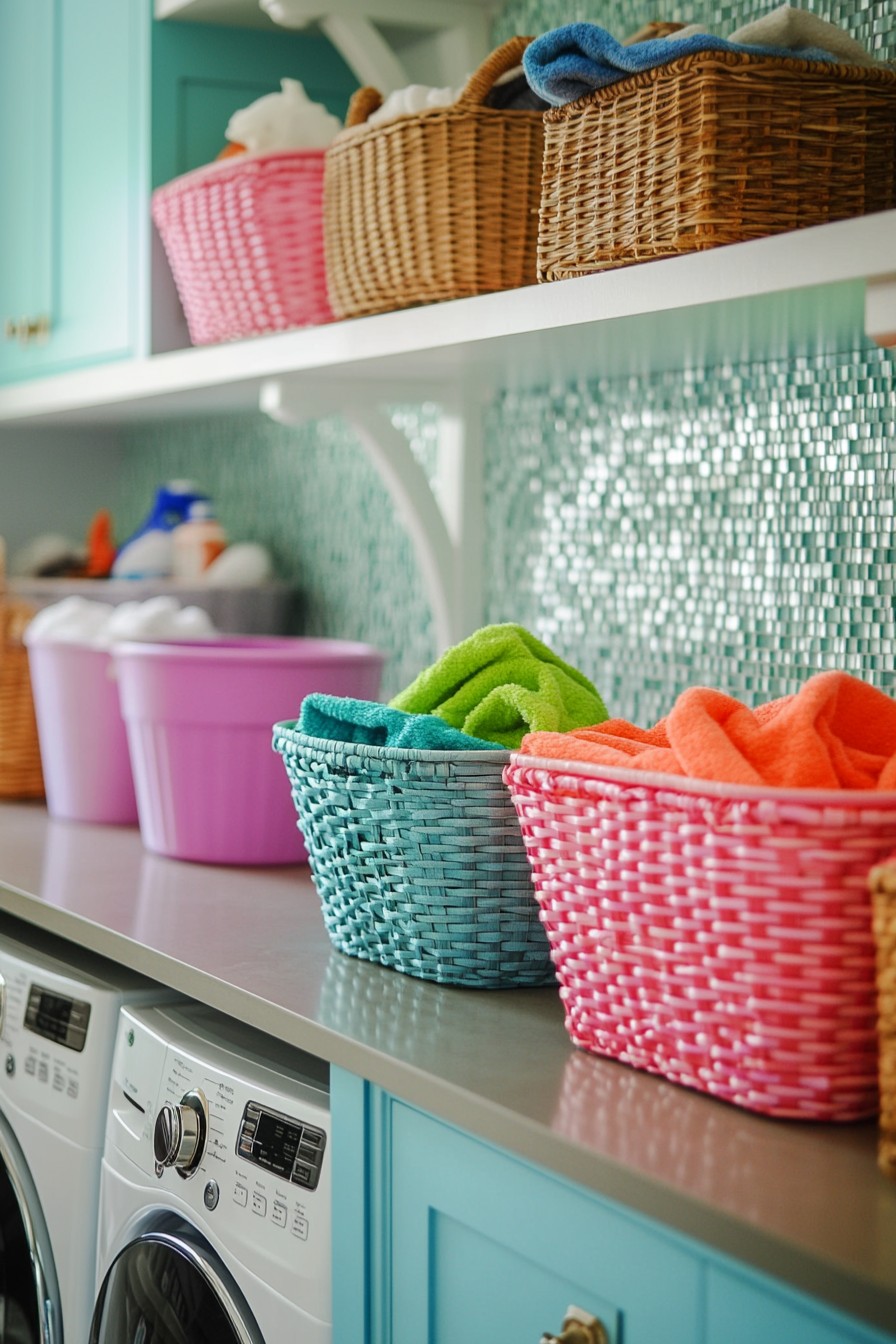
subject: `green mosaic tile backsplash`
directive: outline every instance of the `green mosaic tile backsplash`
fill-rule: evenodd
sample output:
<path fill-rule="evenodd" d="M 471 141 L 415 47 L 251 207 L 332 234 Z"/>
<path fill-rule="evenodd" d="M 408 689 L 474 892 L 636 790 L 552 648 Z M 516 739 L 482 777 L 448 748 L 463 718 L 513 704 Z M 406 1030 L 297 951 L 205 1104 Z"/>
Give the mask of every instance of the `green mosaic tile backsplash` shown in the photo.
<path fill-rule="evenodd" d="M 715 684 L 752 703 L 794 690 L 813 670 L 840 666 L 896 694 L 896 547 L 893 534 L 896 491 L 896 361 L 865 344 L 841 355 L 762 362 L 500 395 L 486 413 L 486 621 L 519 621 L 594 678 L 612 713 L 652 723 L 689 683 Z M 280 573 L 301 589 L 304 632 L 371 640 L 390 654 L 382 691 L 391 696 L 436 654 L 429 610 L 409 543 L 380 481 L 346 426 L 336 418 L 297 431 L 243 416 L 140 429 L 130 439 L 120 510 L 121 532 L 138 522 L 158 479 L 189 474 L 211 491 L 233 538 L 260 540 L 272 548 Z M 621 35 L 658 16 L 704 22 L 720 35 L 767 9 L 767 3 L 646 5 L 627 0 L 605 5 L 547 0 L 512 0 L 496 25 L 496 41 L 516 31 L 535 33 L 577 18 L 599 22 Z M 841 25 L 882 56 L 896 55 L 896 20 L 891 2 L 807 5 Z M 393 412 L 425 468 L 432 467 L 433 409 L 413 406 Z"/>
<path fill-rule="evenodd" d="M 534 35 L 571 22 L 586 21 L 601 24 L 620 39 L 636 31 L 646 23 L 657 19 L 688 23 L 701 23 L 719 36 L 726 36 L 742 25 L 776 8 L 778 0 L 691 0 L 666 0 L 665 4 L 650 0 L 608 0 L 604 4 L 593 0 L 509 0 L 495 25 L 495 39 L 503 40 L 517 32 Z M 880 59 L 893 58 L 896 38 L 896 14 L 888 0 L 801 0 L 798 7 L 812 11 L 844 28 Z"/>

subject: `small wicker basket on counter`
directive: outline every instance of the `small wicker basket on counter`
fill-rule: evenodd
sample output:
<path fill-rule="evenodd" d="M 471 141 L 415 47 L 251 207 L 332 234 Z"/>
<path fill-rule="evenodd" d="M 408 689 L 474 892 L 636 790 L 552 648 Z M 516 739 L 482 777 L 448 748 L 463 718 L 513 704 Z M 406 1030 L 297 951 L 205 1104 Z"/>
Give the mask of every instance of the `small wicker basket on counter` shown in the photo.
<path fill-rule="evenodd" d="M 34 614 L 34 607 L 10 597 L 6 586 L 4 544 L 0 538 L 0 799 L 38 799 L 44 797 L 44 783 L 27 651 L 23 641 L 24 630 Z"/>
<path fill-rule="evenodd" d="M 361 89 L 353 96 L 344 129 L 327 150 L 325 170 L 324 235 L 329 299 L 335 314 L 343 319 L 536 283 L 535 265 L 544 131 L 542 111 L 490 107 L 485 99 L 501 76 L 516 68 L 530 39 L 516 36 L 496 49 L 470 78 L 455 102 L 369 126 L 366 119 L 382 100 L 376 90 Z"/>
<path fill-rule="evenodd" d="M 859 67 L 713 51 L 693 54 L 619 81 L 545 114 L 545 150 L 537 265 L 539 281 L 561 279 L 641 261 L 663 258 L 889 209 L 896 204 L 896 71 L 879 66 Z"/>
<path fill-rule="evenodd" d="M 891 856 L 887 861 L 875 867 L 870 875 L 874 933 L 877 952 L 878 1028 L 879 1057 L 880 1125 L 878 1160 L 881 1171 L 896 1179 L 896 857 Z"/>

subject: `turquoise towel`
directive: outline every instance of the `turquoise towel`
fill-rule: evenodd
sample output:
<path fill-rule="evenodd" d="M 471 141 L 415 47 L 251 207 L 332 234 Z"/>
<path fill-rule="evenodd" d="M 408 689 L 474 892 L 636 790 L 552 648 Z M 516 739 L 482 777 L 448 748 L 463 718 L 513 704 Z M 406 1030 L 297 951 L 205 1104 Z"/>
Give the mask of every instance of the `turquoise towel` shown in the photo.
<path fill-rule="evenodd" d="M 550 731 L 564 732 L 601 723 L 609 716 L 599 694 L 584 674 L 567 664 L 521 626 L 508 623 L 486 626 L 449 650 L 389 703 L 393 708 L 413 713 L 434 715 L 466 733 L 488 739 L 512 750 L 517 748 L 526 733 L 536 731 L 534 724 L 555 725 Z"/>
<path fill-rule="evenodd" d="M 452 727 L 433 715 L 406 713 L 379 703 L 332 696 L 321 693 L 311 693 L 302 700 L 298 726 L 300 732 L 308 736 L 341 742 L 352 742 L 380 746 L 436 751 L 499 750 L 499 743 L 477 739 Z"/>
<path fill-rule="evenodd" d="M 707 33 L 694 33 L 681 38 L 674 36 L 648 40 L 630 45 L 620 44 L 605 28 L 586 22 L 577 22 L 552 30 L 535 39 L 523 54 L 523 69 L 530 86 L 537 95 L 553 106 L 563 105 L 642 70 L 651 69 L 699 52 L 715 51 L 831 62 L 837 59 L 829 51 L 813 46 L 794 48 L 736 43 Z"/>

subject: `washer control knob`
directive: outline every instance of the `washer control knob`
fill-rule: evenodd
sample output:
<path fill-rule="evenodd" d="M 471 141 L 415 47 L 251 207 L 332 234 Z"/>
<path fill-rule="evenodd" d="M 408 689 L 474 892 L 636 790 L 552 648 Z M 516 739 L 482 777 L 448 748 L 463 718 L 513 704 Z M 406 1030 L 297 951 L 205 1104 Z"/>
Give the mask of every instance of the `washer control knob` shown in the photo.
<path fill-rule="evenodd" d="M 172 1167 L 184 1178 L 191 1176 L 197 1168 L 203 1155 L 208 1127 L 208 1107 L 206 1098 L 199 1088 L 186 1093 L 179 1104 L 165 1103 L 160 1109 L 155 1122 L 153 1138 L 154 1157 L 159 1168 Z"/>

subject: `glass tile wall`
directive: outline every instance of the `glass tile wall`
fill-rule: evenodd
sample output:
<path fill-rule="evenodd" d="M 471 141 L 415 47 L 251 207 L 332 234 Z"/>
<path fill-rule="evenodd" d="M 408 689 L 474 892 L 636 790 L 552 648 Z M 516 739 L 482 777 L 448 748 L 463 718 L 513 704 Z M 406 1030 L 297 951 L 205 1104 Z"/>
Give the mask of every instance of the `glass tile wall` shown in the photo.
<path fill-rule="evenodd" d="M 842 667 L 896 693 L 896 551 L 892 529 L 896 491 L 896 360 L 863 342 L 842 355 L 751 363 L 499 395 L 486 414 L 486 621 L 519 621 L 595 678 L 612 712 L 650 723 L 691 683 L 717 685 L 753 704 L 792 690 L 817 668 Z M 385 490 L 346 426 L 338 418 L 293 431 L 254 416 L 142 429 L 130 441 L 121 517 L 132 525 L 159 478 L 194 475 L 213 493 L 234 539 L 261 540 L 272 548 L 280 573 L 302 589 L 305 632 L 369 639 L 390 653 L 383 690 L 391 695 L 435 656 L 431 619 L 411 549 Z M 604 6 L 555 0 L 513 0 L 496 24 L 496 41 L 514 32 L 536 33 L 574 19 L 590 19 L 623 36 L 659 13 L 628 0 Z M 889 0 L 813 7 L 883 56 L 896 56 L 896 18 Z M 664 6 L 663 17 L 704 22 L 721 36 L 770 7 L 765 3 Z M 409 407 L 392 414 L 426 468 L 432 468 L 433 408 Z"/>

